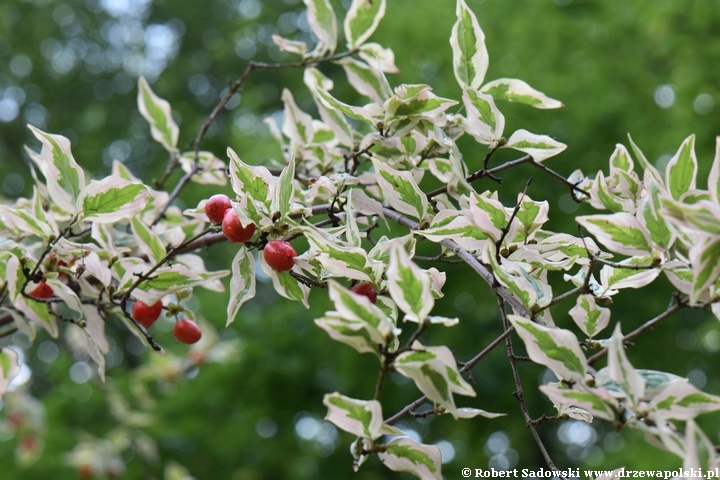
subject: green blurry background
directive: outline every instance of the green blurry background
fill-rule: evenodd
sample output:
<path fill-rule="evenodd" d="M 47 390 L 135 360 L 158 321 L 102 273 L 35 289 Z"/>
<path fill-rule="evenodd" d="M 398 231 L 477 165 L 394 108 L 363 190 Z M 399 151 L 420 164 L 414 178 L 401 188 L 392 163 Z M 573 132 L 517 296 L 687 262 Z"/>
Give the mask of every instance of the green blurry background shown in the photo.
<path fill-rule="evenodd" d="M 78 163 L 97 176 L 108 174 L 112 159 L 121 160 L 148 183 L 162 174 L 167 154 L 150 139 L 148 126 L 136 110 L 135 85 L 140 73 L 152 80 L 154 92 L 170 101 L 181 125 L 180 145 L 191 140 L 230 80 L 243 70 L 248 59 L 292 60 L 272 46 L 271 34 L 310 39 L 301 0 L 206 0 L 199 2 L 136 0 L 2 0 L 0 12 L 0 194 L 9 199 L 30 194 L 32 183 L 22 145 L 36 146 L 24 124 L 29 123 L 70 138 Z M 716 134 L 720 134 L 718 86 L 720 82 L 720 11 L 713 1 L 468 0 L 485 31 L 491 62 L 486 79 L 517 77 L 566 104 L 564 110 L 540 111 L 513 104 L 499 104 L 507 120 L 506 135 L 519 128 L 551 135 L 569 146 L 548 164 L 566 176 L 579 167 L 589 175 L 604 167 L 617 142 L 627 142 L 628 131 L 654 163 L 663 166 L 686 136 L 696 133 L 701 187 L 710 168 Z M 223 339 L 239 338 L 243 348 L 239 361 L 192 370 L 189 377 L 153 388 L 155 422 L 143 430 L 158 442 L 161 461 L 177 460 L 200 479 L 375 479 L 407 477 L 387 471 L 374 457 L 354 476 L 348 446 L 353 439 L 323 421 L 322 394 L 335 391 L 358 398 L 371 398 L 377 373 L 377 361 L 332 341 L 311 322 L 327 308 L 326 291 L 312 293 L 310 312 L 279 297 L 263 283 L 256 299 L 244 306 L 237 322 L 224 331 L 226 294 L 198 291 L 193 308 L 219 329 Z M 406 419 L 399 425 L 426 443 L 439 443 L 445 455 L 445 478 L 460 478 L 460 468 L 538 468 L 544 464 L 521 418 L 504 349 L 500 347 L 474 369 L 476 399 L 460 398 L 459 404 L 509 414 L 498 420 Z M 16 336 L 12 341 L 24 345 L 31 369 L 30 392 L 43 401 L 48 414 L 44 454 L 36 464 L 24 470 L 13 466 L 17 436 L 0 436 L 0 477 L 11 479 L 78 478 L 75 470 L 63 463 L 63 454 L 73 448 L 81 431 L 102 437 L 114 427 L 100 382 L 68 378 L 68 371 L 78 360 L 42 333 L 32 347 Z M 454 0 L 388 0 L 388 12 L 372 40 L 393 48 L 401 74 L 390 76 L 390 83 L 429 83 L 440 96 L 460 97 L 452 72 L 448 38 L 454 19 Z M 257 71 L 212 127 L 202 147 L 222 156 L 229 145 L 248 163 L 261 162 L 278 154 L 261 120 L 280 113 L 282 87 L 291 88 L 301 108 L 313 112 L 312 99 L 302 84 L 300 70 Z M 696 312 L 681 312 L 638 340 L 629 354 L 634 366 L 664 370 L 684 376 L 711 393 L 720 394 L 717 358 L 720 342 L 717 320 Z M 648 446 L 636 432 L 615 432 L 610 424 L 543 424 L 538 428 L 558 466 L 650 468 L 680 467 L 679 459 Z M 502 332 L 491 290 L 461 266 L 439 265 L 449 274 L 444 296 L 435 311 L 462 318 L 459 326 L 423 334 L 424 343 L 449 345 L 459 359 L 468 359 Z M 573 215 L 590 211 L 576 206 L 562 188 L 534 170 L 522 168 L 505 173 L 500 197 L 510 204 L 529 176 L 536 176 L 528 194 L 534 199 L 551 201 L 550 228 L 574 233 Z M 670 299 L 669 283 L 663 279 L 647 289 L 622 291 L 611 310 L 626 332 L 663 310 Z M 108 378 L 121 392 L 131 391 L 139 367 L 153 356 L 118 325 L 107 325 L 113 342 Z M 520 363 L 530 410 L 534 417 L 555 412 L 535 388 L 546 377 L 542 367 Z M 381 397 L 388 416 L 419 396 L 414 386 L 393 375 Z M 125 478 L 162 478 L 162 467 L 127 453 Z M 361 104 L 336 66 L 321 68 L 336 81 L 335 95 L 350 103 Z M 220 244 L 204 254 L 210 269 L 226 268 L 235 250 Z M 193 185 L 183 193 L 182 203 L 192 206 L 218 189 Z M 485 151 L 466 139 L 460 143 L 470 166 L 477 166 Z M 719 443 L 720 417 L 706 414 L 701 422 L 714 442 Z M 181 355 L 184 350 L 171 341 L 169 321 L 158 328 L 161 344 Z M 572 301 L 554 307 L 556 323 L 575 329 L 566 313 Z M 351 2 L 332 1 L 341 16 Z M 511 152 L 500 152 L 493 161 L 512 158 Z"/>

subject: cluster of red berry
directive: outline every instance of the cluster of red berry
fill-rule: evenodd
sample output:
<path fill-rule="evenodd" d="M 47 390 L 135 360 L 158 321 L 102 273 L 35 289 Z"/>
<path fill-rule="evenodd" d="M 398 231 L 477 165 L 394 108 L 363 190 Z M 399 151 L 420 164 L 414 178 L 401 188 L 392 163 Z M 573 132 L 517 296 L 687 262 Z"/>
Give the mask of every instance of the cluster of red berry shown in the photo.
<path fill-rule="evenodd" d="M 212 195 L 205 205 L 205 212 L 211 223 L 222 223 L 222 230 L 226 238 L 233 243 L 240 243 L 248 241 L 253 235 L 256 228 L 254 224 L 250 224 L 246 227 L 242 225 L 235 210 L 233 209 L 229 198 L 223 194 Z M 270 267 L 279 272 L 285 272 L 291 270 L 295 264 L 294 259 L 297 255 L 296 251 L 287 241 L 274 240 L 267 243 L 263 251 L 263 255 L 266 262 Z"/>

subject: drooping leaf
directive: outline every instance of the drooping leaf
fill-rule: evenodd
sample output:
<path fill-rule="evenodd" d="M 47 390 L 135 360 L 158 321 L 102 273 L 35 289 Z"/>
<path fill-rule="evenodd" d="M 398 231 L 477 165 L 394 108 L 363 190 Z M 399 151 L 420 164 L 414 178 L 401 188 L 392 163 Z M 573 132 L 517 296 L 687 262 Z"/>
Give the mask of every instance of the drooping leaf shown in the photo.
<path fill-rule="evenodd" d="M 564 387 L 559 383 L 555 384 L 550 384 L 542 385 L 538 388 L 558 407 L 569 406 L 583 409 L 595 417 L 613 422 L 617 420 L 618 414 L 621 410 L 616 399 L 610 395 L 608 391 L 602 388 L 597 388 L 589 389 L 580 387 L 571 389 Z"/>
<path fill-rule="evenodd" d="M 234 321 L 243 303 L 253 298 L 256 292 L 255 262 L 252 254 L 244 245 L 240 247 L 232 262 L 232 274 L 230 284 L 230 299 L 227 308 L 227 316 L 226 327 Z"/>
<path fill-rule="evenodd" d="M 407 437 L 399 437 L 383 445 L 383 450 L 377 455 L 380 459 L 390 470 L 402 472 L 408 472 L 423 480 L 442 480 L 441 467 L 441 455 L 440 448 L 434 445 L 430 445 L 420 444 Z"/>
<path fill-rule="evenodd" d="M 468 87 L 464 87 L 462 97 L 466 112 L 465 118 L 463 121 L 463 125 L 467 133 L 480 143 L 494 147 L 502 137 L 505 121 L 504 116 L 497 108 L 492 96 L 477 91 Z"/>
<path fill-rule="evenodd" d="M 150 123 L 152 137 L 164 147 L 167 151 L 172 152 L 176 149 L 179 133 L 179 129 L 173 118 L 170 104 L 165 100 L 157 96 L 152 90 L 144 77 L 140 77 L 138 83 L 138 108 L 143 117 Z"/>
<path fill-rule="evenodd" d="M 710 196 L 713 202 L 720 203 L 720 135 L 716 139 L 715 155 L 708 179 L 708 188 Z"/>
<path fill-rule="evenodd" d="M 156 233 L 139 218 L 137 216 L 132 218 L 131 223 L 134 237 L 140 250 L 152 261 L 156 263 L 160 262 L 166 254 L 166 249 L 162 242 Z"/>
<path fill-rule="evenodd" d="M 689 258 L 692 267 L 693 277 L 692 289 L 689 301 L 691 305 L 696 302 L 703 291 L 711 285 L 715 283 L 720 273 L 720 238 L 713 236 L 705 236 L 690 247 Z"/>
<path fill-rule="evenodd" d="M 335 13 L 329 1 L 327 0 L 303 0 L 308 10 L 308 19 L 312 32 L 324 45 L 332 54 L 337 45 L 337 22 Z"/>
<path fill-rule="evenodd" d="M 310 289 L 307 285 L 299 282 L 288 272 L 278 272 L 270 267 L 265 260 L 263 255 L 259 255 L 260 263 L 262 269 L 271 279 L 276 292 L 282 296 L 291 300 L 297 301 L 303 304 L 305 308 L 309 308 L 308 300 Z"/>
<path fill-rule="evenodd" d="M 293 203 L 295 192 L 293 181 L 295 174 L 295 158 L 293 157 L 287 165 L 283 169 L 277 180 L 274 184 L 273 195 L 273 199 L 271 205 L 271 213 L 279 212 L 281 219 L 284 219 L 290 212 Z"/>
<path fill-rule="evenodd" d="M 388 281 L 388 289 L 392 298 L 400 309 L 406 313 L 405 321 L 422 322 L 432 309 L 434 305 L 434 299 L 431 292 L 430 279 L 410 258 L 403 247 L 399 242 L 395 242 L 390 251 L 390 259 L 386 274 Z"/>
<path fill-rule="evenodd" d="M 328 408 L 328 412 L 325 418 L 339 428 L 359 437 L 374 440 L 378 438 L 382 435 L 381 431 L 383 424 L 382 408 L 380 402 L 374 400 L 366 401 L 358 400 L 344 396 L 337 392 L 330 394 L 326 394 L 323 399 L 323 404 Z"/>
<path fill-rule="evenodd" d="M 597 306 L 594 295 L 585 294 L 577 297 L 576 304 L 569 313 L 575 322 L 583 332 L 591 338 L 604 329 L 609 324 L 610 316 L 610 309 Z"/>
<path fill-rule="evenodd" d="M 332 81 L 326 77 L 316 68 L 311 67 L 305 69 L 304 78 L 304 82 L 311 92 L 319 111 L 320 117 L 327 127 L 331 129 L 340 143 L 345 146 L 352 148 L 353 144 L 352 132 L 344 116 L 338 110 L 329 108 L 325 104 L 319 97 L 317 90 L 318 86 L 328 91 L 332 89 L 333 85 Z"/>
<path fill-rule="evenodd" d="M 383 77 L 382 71 L 357 59 L 351 57 L 347 57 L 335 62 L 343 67 L 349 82 L 358 93 L 367 97 L 372 101 L 378 104 L 381 104 L 393 95 Z"/>
<path fill-rule="evenodd" d="M 13 379 L 20 371 L 20 365 L 18 359 L 18 355 L 16 351 L 10 348 L 0 348 L 0 399 L 5 393 L 10 383 Z"/>
<path fill-rule="evenodd" d="M 631 405 L 636 405 L 644 395 L 645 391 L 645 384 L 643 379 L 639 372 L 633 367 L 627 358 L 624 349 L 623 336 L 618 323 L 610 340 L 608 347 L 608 372 L 609 378 L 617 382 L 630 401 Z"/>

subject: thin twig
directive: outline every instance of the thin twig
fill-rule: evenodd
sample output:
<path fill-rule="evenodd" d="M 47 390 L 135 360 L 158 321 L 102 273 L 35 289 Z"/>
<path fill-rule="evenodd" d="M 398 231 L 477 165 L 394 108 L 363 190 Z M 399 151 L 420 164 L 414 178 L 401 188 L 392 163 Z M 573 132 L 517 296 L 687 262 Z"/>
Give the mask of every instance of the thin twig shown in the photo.
<path fill-rule="evenodd" d="M 529 312 L 521 302 L 517 298 L 496 282 L 492 273 L 470 253 L 451 239 L 446 239 L 440 242 L 472 268 L 497 293 L 503 297 L 521 316 L 529 317 Z M 412 230 L 418 229 L 420 224 L 389 208 L 384 208 L 383 212 L 386 217 Z"/>
<path fill-rule="evenodd" d="M 670 316 L 682 308 L 686 306 L 686 302 L 674 295 L 668 307 L 664 312 L 649 320 L 636 329 L 624 336 L 622 340 L 623 344 L 627 343 L 640 335 L 644 332 L 653 328 L 656 324 Z M 604 348 L 600 351 L 588 358 L 588 364 L 593 365 L 598 360 L 607 354 L 607 348 Z"/>
<path fill-rule="evenodd" d="M 469 371 L 503 341 L 508 335 L 514 331 L 514 327 L 511 327 L 505 331 L 484 349 L 469 361 L 464 363 L 458 371 L 461 374 Z M 388 418 L 384 423 L 391 424 L 395 422 L 424 403 L 427 399 L 427 396 L 422 396 L 402 409 L 394 415 Z"/>
<path fill-rule="evenodd" d="M 533 418 L 529 413 L 527 405 L 525 401 L 522 385 L 517 367 L 511 339 L 508 335 L 505 340 L 507 353 L 510 364 L 516 389 L 513 394 L 519 402 L 522 413 L 525 419 L 526 425 L 530 430 L 546 463 L 551 470 L 555 471 L 559 471 L 552 460 L 548 452 L 533 423 Z M 499 295 L 497 295 L 498 303 L 504 327 L 506 330 L 510 327 L 505 308 L 505 300 Z"/>
<path fill-rule="evenodd" d="M 194 140 L 194 159 L 192 168 L 187 172 L 183 176 L 173 190 L 169 197 L 167 202 L 159 212 L 151 225 L 151 227 L 157 224 L 162 218 L 169 207 L 195 174 L 199 173 L 201 169 L 199 165 L 199 155 L 201 144 L 209 128 L 222 110 L 234 95 L 239 91 L 244 83 L 254 70 L 262 70 L 290 68 L 300 68 L 319 64 L 324 62 L 337 60 L 357 53 L 358 49 L 353 49 L 333 56 L 316 59 L 310 58 L 295 62 L 279 63 L 268 63 L 264 62 L 250 61 L 245 69 L 239 77 L 229 86 L 228 90 L 216 105 L 208 117 L 201 126 Z M 170 174 L 166 172 L 167 177 Z"/>
<path fill-rule="evenodd" d="M 501 235 L 495 245 L 496 247 L 496 258 L 498 263 L 501 263 L 501 246 L 509 232 L 513 221 L 516 217 L 523 202 L 527 192 L 528 187 L 532 184 L 532 178 L 531 176 L 526 183 L 524 190 L 520 199 L 517 203 L 512 213 L 510 218 L 505 226 L 502 230 Z"/>

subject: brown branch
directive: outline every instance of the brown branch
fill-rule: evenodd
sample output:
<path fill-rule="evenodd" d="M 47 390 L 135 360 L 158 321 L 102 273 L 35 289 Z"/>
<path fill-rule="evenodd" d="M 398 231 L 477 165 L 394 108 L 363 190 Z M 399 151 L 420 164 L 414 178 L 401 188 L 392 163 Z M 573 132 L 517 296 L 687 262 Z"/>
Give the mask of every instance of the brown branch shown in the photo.
<path fill-rule="evenodd" d="M 490 176 L 501 171 L 511 168 L 524 163 L 532 163 L 534 159 L 529 155 L 510 161 L 496 167 L 487 170 L 484 168 L 475 172 L 464 179 L 469 183 L 471 183 L 487 176 Z M 427 200 L 447 192 L 448 186 L 446 185 L 426 194 Z"/>

